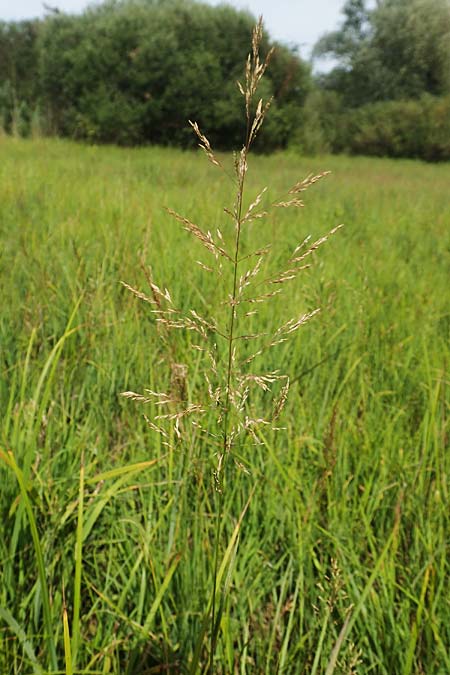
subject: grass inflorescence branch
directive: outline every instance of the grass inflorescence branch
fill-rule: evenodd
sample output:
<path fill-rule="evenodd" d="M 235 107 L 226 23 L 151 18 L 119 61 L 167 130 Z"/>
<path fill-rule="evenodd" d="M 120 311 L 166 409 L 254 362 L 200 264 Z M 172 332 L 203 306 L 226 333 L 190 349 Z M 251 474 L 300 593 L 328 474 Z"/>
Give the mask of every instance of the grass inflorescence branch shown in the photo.
<path fill-rule="evenodd" d="M 127 391 L 123 395 L 154 410 L 153 417 L 145 415 L 149 428 L 163 436 L 165 446 L 173 436 L 181 444 L 184 435 L 191 435 L 203 443 L 207 440 L 216 457 L 213 482 L 215 497 L 212 585 L 199 640 L 203 642 L 209 627 L 209 646 L 207 658 L 201 662 L 201 647 L 197 646 L 191 666 L 191 672 L 206 671 L 213 673 L 222 616 L 237 549 L 238 532 L 233 550 L 222 541 L 223 537 L 229 459 L 233 458 L 238 468 L 248 472 L 242 460 L 245 442 L 261 443 L 260 428 L 279 429 L 278 422 L 289 394 L 289 376 L 277 370 L 258 371 L 255 364 L 266 351 L 284 342 L 318 313 L 319 308 L 300 314 L 264 331 L 248 331 L 246 322 L 259 311 L 255 307 L 269 301 L 282 293 L 287 282 L 293 281 L 311 264 L 303 264 L 340 226 L 310 245 L 308 237 L 294 249 L 284 268 L 270 272 L 267 260 L 272 249 L 270 245 L 258 250 L 242 250 L 242 232 L 252 221 L 268 217 L 272 209 L 304 207 L 298 196 L 330 172 L 307 176 L 288 190 L 287 196 L 264 207 L 267 186 L 246 206 L 246 184 L 251 148 L 263 125 L 272 100 L 257 99 L 258 87 L 271 59 L 273 50 L 269 51 L 264 59 L 259 58 L 264 25 L 261 18 L 253 30 L 251 50 L 246 63 L 244 83 L 237 83 L 244 100 L 247 133 L 242 148 L 234 154 L 234 208 L 224 210 L 233 222 L 233 231 L 227 235 L 217 228 L 215 234 L 168 207 L 167 212 L 194 237 L 214 260 L 211 265 L 197 261 L 204 273 L 216 273 L 218 277 L 217 289 L 223 289 L 224 297 L 210 304 L 218 309 L 220 316 L 205 316 L 194 308 L 184 311 L 176 307 L 168 290 L 160 288 L 149 278 L 150 293 L 140 291 L 125 283 L 125 287 L 138 298 L 150 304 L 157 323 L 168 333 L 174 330 L 184 330 L 196 335 L 197 341 L 191 346 L 203 360 L 203 375 L 208 394 L 207 401 L 198 402 L 179 396 L 180 386 L 164 393 L 147 389 L 144 394 Z M 189 121 L 201 148 L 211 163 L 229 175 L 196 122 Z M 250 391 L 256 388 L 273 397 L 267 411 L 255 410 Z M 172 369 L 181 367 L 171 352 L 169 359 Z M 257 261 L 247 269 L 242 270 L 242 264 L 252 258 Z M 184 366 L 182 380 L 188 378 L 188 367 Z M 228 570 L 225 579 L 223 572 L 224 560 Z M 174 434 L 167 431 L 167 425 L 173 425 Z M 223 279 L 229 279 L 228 290 Z M 248 344 L 257 345 L 249 351 Z"/>

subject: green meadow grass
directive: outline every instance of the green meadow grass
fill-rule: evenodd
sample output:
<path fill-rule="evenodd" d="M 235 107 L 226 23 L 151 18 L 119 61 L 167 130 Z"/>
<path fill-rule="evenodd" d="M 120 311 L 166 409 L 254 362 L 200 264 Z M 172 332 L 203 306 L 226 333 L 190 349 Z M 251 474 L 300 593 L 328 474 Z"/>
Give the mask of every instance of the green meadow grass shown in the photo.
<path fill-rule="evenodd" d="M 13 675 L 51 672 L 130 675 L 188 672 L 210 594 L 214 520 L 212 471 L 216 460 L 199 440 L 170 452 L 147 427 L 139 407 L 118 395 L 124 390 L 164 389 L 167 370 L 164 351 L 148 307 L 119 285 L 121 280 L 145 288 L 140 260 L 151 264 L 154 278 L 185 308 L 207 306 L 217 289 L 195 262 L 202 254 L 199 246 L 162 208 L 167 205 L 206 228 L 224 227 L 223 209 L 233 199 L 230 187 L 200 154 L 166 149 L 127 150 L 81 146 L 61 141 L 22 141 L 0 138 L 0 525 L 0 672 Z M 245 234 L 258 246 L 272 242 L 275 256 L 284 256 L 310 233 L 315 239 L 341 222 L 346 226 L 319 251 L 313 266 L 282 297 L 261 309 L 260 325 L 275 325 L 320 305 L 322 312 L 267 358 L 266 368 L 290 373 L 292 386 L 279 433 L 267 435 L 265 446 L 247 446 L 244 458 L 251 475 L 237 469 L 225 495 L 225 533 L 230 539 L 249 496 L 253 495 L 242 523 L 217 652 L 217 674 L 316 674 L 445 675 L 450 672 L 449 531 L 449 336 L 450 166 L 401 161 L 328 157 L 309 159 L 287 154 L 253 158 L 248 177 L 250 198 L 267 184 L 269 199 L 284 195 L 287 188 L 309 173 L 330 168 L 332 175 L 307 191 L 302 211 L 279 210 L 266 221 L 255 221 Z M 177 334 L 177 360 L 189 363 L 189 388 L 202 387 L 187 335 Z"/>

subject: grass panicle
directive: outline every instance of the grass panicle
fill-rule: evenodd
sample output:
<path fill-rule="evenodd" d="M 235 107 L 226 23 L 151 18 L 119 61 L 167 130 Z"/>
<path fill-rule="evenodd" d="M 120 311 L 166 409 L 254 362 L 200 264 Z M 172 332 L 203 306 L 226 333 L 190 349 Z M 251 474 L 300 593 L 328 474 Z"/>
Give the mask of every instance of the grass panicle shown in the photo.
<path fill-rule="evenodd" d="M 259 84 L 270 62 L 273 50 L 261 61 L 262 17 L 253 30 L 252 49 L 247 60 L 244 85 L 237 83 L 245 102 L 246 136 L 242 149 L 234 155 L 234 205 L 232 209 L 224 208 L 234 224 L 233 230 L 225 235 L 216 227 L 216 235 L 194 223 L 191 219 L 167 207 L 167 212 L 213 256 L 212 266 L 199 262 L 204 272 L 216 274 L 218 291 L 223 289 L 225 295 L 208 299 L 211 310 L 225 308 L 225 313 L 201 315 L 200 310 L 192 308 L 185 312 L 175 306 L 168 290 L 161 291 L 152 280 L 150 284 L 153 298 L 123 282 L 124 286 L 138 298 L 151 304 L 157 322 L 169 331 L 180 329 L 194 333 L 199 341 L 191 347 L 204 356 L 203 376 L 210 399 L 200 403 L 176 399 L 171 392 L 155 392 L 147 389 L 144 394 L 127 391 L 122 395 L 142 404 L 151 404 L 158 411 L 148 423 L 150 428 L 168 438 L 163 423 L 173 423 L 176 440 L 186 443 L 181 434 L 192 434 L 199 429 L 203 430 L 202 442 L 196 441 L 203 451 L 208 451 L 207 436 L 217 459 L 214 474 L 216 500 L 211 602 L 207 605 L 210 618 L 209 674 L 214 672 L 214 660 L 228 585 L 218 583 L 225 507 L 224 494 L 227 488 L 229 458 L 234 459 L 237 467 L 245 470 L 245 447 L 247 443 L 262 443 L 258 429 L 269 426 L 275 432 L 289 393 L 289 377 L 277 369 L 267 372 L 256 368 L 255 361 L 262 361 L 268 349 L 280 345 L 319 312 L 319 307 L 263 331 L 248 331 L 246 320 L 258 314 L 258 310 L 249 311 L 248 306 L 269 301 L 280 292 L 270 288 L 293 280 L 310 265 L 299 265 L 341 228 L 336 227 L 309 246 L 304 242 L 295 248 L 284 269 L 271 274 L 267 258 L 273 247 L 252 250 L 251 233 L 243 243 L 243 232 L 255 220 L 269 217 L 272 208 L 303 207 L 303 202 L 296 198 L 276 202 L 259 211 L 268 187 L 263 188 L 247 206 L 246 180 L 252 146 L 269 110 L 271 101 L 256 100 Z M 198 124 L 190 121 L 202 149 L 211 163 L 227 173 Z M 272 403 L 266 403 L 266 411 L 255 410 L 250 401 L 254 387 L 272 395 Z M 303 192 L 330 172 L 322 172 L 297 182 L 286 194 L 293 195 Z M 266 277 L 259 282 L 264 267 Z M 181 420 L 188 421 L 182 431 Z M 192 672 L 196 672 L 198 664 L 194 662 Z M 253 295 L 253 287 L 258 288 L 258 295 Z M 247 263 L 256 258 L 252 268 Z M 249 344 L 253 351 L 249 356 Z"/>

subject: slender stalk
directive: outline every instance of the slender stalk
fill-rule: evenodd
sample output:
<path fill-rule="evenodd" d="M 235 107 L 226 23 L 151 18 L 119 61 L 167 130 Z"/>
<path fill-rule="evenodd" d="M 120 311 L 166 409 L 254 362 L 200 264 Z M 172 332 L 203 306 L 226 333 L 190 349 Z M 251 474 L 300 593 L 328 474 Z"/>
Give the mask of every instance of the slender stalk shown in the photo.
<path fill-rule="evenodd" d="M 209 674 L 212 675 L 215 650 L 216 652 L 219 627 L 215 625 L 217 620 L 216 613 L 217 580 L 219 561 L 219 553 L 224 510 L 224 482 L 226 478 L 225 473 L 229 451 L 229 419 L 230 393 L 233 364 L 233 346 L 236 317 L 236 307 L 238 272 L 244 189 L 246 171 L 243 170 L 239 180 L 236 210 L 236 235 L 233 265 L 233 285 L 230 314 L 228 340 L 228 350 L 225 405 L 223 423 L 223 441 L 221 471 L 222 475 L 218 490 L 218 504 L 215 534 L 214 555 L 214 565 L 212 599 L 211 630 Z M 250 122 L 249 115 L 247 115 L 247 125 L 246 142 L 243 157 L 246 164 L 250 143 Z"/>
<path fill-rule="evenodd" d="M 84 452 L 82 452 L 81 458 L 79 484 L 78 509 L 78 513 L 75 548 L 75 569 L 73 594 L 74 598 L 73 605 L 72 632 L 72 638 L 70 648 L 72 662 L 71 666 L 75 671 L 77 659 L 80 639 L 81 590 L 81 581 L 83 562 L 83 535 L 84 513 L 84 481 L 85 477 L 84 456 Z"/>

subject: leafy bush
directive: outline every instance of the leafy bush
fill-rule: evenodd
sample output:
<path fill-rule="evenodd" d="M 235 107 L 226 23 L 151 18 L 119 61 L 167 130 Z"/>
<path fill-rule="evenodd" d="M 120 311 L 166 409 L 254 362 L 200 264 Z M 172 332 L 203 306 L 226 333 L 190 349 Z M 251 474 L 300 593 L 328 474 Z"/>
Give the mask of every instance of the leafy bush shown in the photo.
<path fill-rule="evenodd" d="M 430 161 L 450 160 L 450 96 L 440 98 L 425 96 L 418 100 L 385 102 L 367 105 L 353 111 L 348 111 L 342 116 L 338 127 L 340 132 L 334 143 L 334 151 L 347 151 L 351 153 L 381 156 L 418 158 Z"/>
<path fill-rule="evenodd" d="M 87 11 L 81 16 L 54 15 L 45 21 L 40 40 L 40 71 L 41 93 L 57 133 L 95 141 L 125 144 L 150 143 L 192 145 L 192 137 L 186 130 L 187 119 L 195 119 L 212 130 L 212 141 L 221 148 L 232 148 L 244 133 L 239 108 L 239 93 L 234 82 L 242 76 L 242 62 L 245 57 L 255 19 L 249 14 L 226 6 L 213 7 L 187 0 L 157 2 L 134 0 L 117 3 L 107 3 Z M 293 53 L 280 45 L 273 60 L 273 74 L 266 82 L 264 96 L 277 95 L 276 111 L 260 145 L 267 149 L 286 146 L 292 127 L 292 109 L 302 104 L 310 84 L 309 68 Z M 271 43 L 265 38 L 262 48 L 263 55 L 269 50 Z"/>
<path fill-rule="evenodd" d="M 339 95 L 332 91 L 314 89 L 308 96 L 302 110 L 298 111 L 298 121 L 292 143 L 293 147 L 307 155 L 313 155 L 331 152 L 337 143 L 338 129 L 336 122 L 342 113 L 342 103 Z"/>
<path fill-rule="evenodd" d="M 23 21 L 10 23 L 0 22 L 0 125 L 5 131 L 19 135 L 28 135 L 30 131 L 33 103 L 37 96 L 38 89 L 37 68 L 37 43 L 38 21 Z"/>

